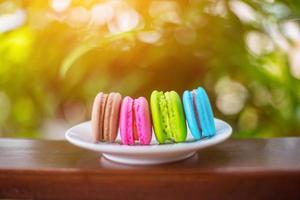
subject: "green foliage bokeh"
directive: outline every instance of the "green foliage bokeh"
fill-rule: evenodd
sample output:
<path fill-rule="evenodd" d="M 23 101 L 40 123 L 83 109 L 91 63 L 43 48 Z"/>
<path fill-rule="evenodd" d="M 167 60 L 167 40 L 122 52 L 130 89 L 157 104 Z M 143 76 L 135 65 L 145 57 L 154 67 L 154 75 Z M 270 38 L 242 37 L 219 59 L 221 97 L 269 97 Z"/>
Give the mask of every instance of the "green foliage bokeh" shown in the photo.
<path fill-rule="evenodd" d="M 229 122 L 234 128 L 234 137 L 267 137 L 300 135 L 300 87 L 297 66 L 292 69 L 291 64 L 293 55 L 299 51 L 300 38 L 292 38 L 284 32 L 288 23 L 299 29 L 297 19 L 300 14 L 300 4 L 296 1 L 256 1 L 218 0 L 162 1 L 145 1 L 131 0 L 118 3 L 111 1 L 71 1 L 67 8 L 60 11 L 53 9 L 53 1 L 5 1 L 0 4 L 0 135 L 11 137 L 43 137 L 43 125 L 48 121 L 58 121 L 70 125 L 89 119 L 93 99 L 98 91 L 117 91 L 124 95 L 149 97 L 153 90 L 175 90 L 181 94 L 186 89 L 192 89 L 202 85 L 207 89 L 217 117 Z M 99 25 L 92 21 L 91 11 L 95 6 L 109 3 L 117 8 L 114 15 L 124 11 L 129 12 L 129 19 L 124 26 L 117 23 L 117 20 L 128 20 L 125 14 Z M 1 22 L 8 19 L 4 17 L 20 11 L 23 11 L 24 23 L 13 28 L 1 31 Z M 138 23 L 130 27 L 134 20 L 138 14 Z M 115 24 L 121 26 L 115 32 Z"/>

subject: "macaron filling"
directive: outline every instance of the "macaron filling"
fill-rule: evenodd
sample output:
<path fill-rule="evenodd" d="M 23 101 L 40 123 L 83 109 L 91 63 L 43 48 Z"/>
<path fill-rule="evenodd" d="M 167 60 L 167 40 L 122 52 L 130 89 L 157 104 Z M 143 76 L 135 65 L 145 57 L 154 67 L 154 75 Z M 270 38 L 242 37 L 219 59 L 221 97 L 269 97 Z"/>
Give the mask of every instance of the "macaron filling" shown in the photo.
<path fill-rule="evenodd" d="M 105 100 L 104 118 L 103 120 L 104 124 L 102 128 L 103 128 L 102 131 L 102 135 L 103 133 L 102 137 L 104 141 L 110 140 L 109 139 L 110 128 L 109 123 L 110 123 L 109 120 L 109 116 L 112 110 L 113 98 L 113 94 L 111 94 L 113 93 L 109 94 L 107 98 Z"/>
<path fill-rule="evenodd" d="M 129 134 L 126 134 L 126 139 L 125 143 L 128 144 L 134 144 L 133 129 L 133 121 L 134 115 L 132 107 L 133 109 L 133 99 L 129 98 L 128 98 L 127 109 L 127 133 Z"/>
<path fill-rule="evenodd" d="M 138 129 L 139 131 L 138 124 L 138 120 L 136 116 L 137 116 L 136 110 L 134 108 L 134 102 L 133 104 L 132 119 L 132 123 L 133 137 L 134 141 L 139 139 L 139 136 L 138 131 L 139 133 Z"/>
<path fill-rule="evenodd" d="M 160 96 L 159 97 L 159 105 L 161 116 L 162 125 L 163 133 L 165 136 L 166 140 L 168 140 L 172 139 L 172 135 L 173 136 L 171 127 L 170 122 L 168 103 L 164 94 L 162 93 L 164 92 L 159 92 Z"/>
<path fill-rule="evenodd" d="M 104 127 L 105 113 L 106 107 L 108 96 L 107 94 L 102 93 L 101 97 L 100 95 L 101 100 L 99 101 L 101 101 L 100 106 L 99 127 L 99 141 L 105 141 L 104 132 Z"/>
<path fill-rule="evenodd" d="M 200 120 L 197 106 L 196 101 L 196 97 L 197 93 L 196 95 L 196 90 L 192 90 L 192 92 L 190 92 L 192 99 L 193 106 L 195 114 L 195 118 L 198 129 L 201 134 L 202 131 L 201 124 Z"/>
<path fill-rule="evenodd" d="M 169 119 L 170 133 L 168 136 L 169 136 L 169 139 L 174 140 L 175 136 L 174 130 L 176 130 L 176 125 L 175 114 L 173 109 L 171 97 L 169 92 L 166 92 L 165 94 L 165 98 L 167 102 L 168 115 Z"/>
<path fill-rule="evenodd" d="M 140 144 L 146 144 L 145 139 L 142 133 L 143 125 L 142 126 L 141 116 L 138 114 L 141 113 L 141 108 L 139 103 L 138 100 L 134 100 L 133 105 L 133 111 L 134 115 L 133 117 L 134 121 L 133 126 L 136 131 L 134 134 L 136 133 L 135 138 L 135 140 L 139 140 Z"/>

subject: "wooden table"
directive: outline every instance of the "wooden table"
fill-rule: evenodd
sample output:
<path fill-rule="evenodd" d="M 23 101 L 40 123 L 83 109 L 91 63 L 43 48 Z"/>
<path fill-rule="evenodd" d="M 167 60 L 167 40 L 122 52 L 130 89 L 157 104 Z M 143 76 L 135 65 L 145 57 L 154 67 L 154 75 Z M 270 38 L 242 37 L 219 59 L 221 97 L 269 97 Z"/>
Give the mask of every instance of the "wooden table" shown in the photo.
<path fill-rule="evenodd" d="M 58 141 L 11 139 L 0 139 L 0 198 L 13 199 L 19 198 L 24 199 L 117 199 L 155 199 L 159 197 L 165 199 L 300 199 L 300 138 L 280 138 L 276 139 L 247 139 L 243 140 L 231 139 L 221 144 L 201 151 L 193 157 L 182 162 L 155 166 L 128 166 L 114 163 L 103 158 L 96 153 L 80 149 L 64 141 Z"/>

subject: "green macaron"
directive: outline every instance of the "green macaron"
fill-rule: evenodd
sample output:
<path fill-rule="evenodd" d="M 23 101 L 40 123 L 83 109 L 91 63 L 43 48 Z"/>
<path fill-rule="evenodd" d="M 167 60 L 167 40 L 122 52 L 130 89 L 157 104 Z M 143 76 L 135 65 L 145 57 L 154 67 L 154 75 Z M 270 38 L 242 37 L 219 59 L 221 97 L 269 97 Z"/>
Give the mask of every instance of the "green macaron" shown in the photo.
<path fill-rule="evenodd" d="M 161 144 L 168 142 L 182 142 L 186 140 L 187 130 L 182 103 L 179 95 L 174 91 L 167 92 L 163 93 L 156 90 L 152 92 L 150 102 L 154 130 L 157 141 Z"/>

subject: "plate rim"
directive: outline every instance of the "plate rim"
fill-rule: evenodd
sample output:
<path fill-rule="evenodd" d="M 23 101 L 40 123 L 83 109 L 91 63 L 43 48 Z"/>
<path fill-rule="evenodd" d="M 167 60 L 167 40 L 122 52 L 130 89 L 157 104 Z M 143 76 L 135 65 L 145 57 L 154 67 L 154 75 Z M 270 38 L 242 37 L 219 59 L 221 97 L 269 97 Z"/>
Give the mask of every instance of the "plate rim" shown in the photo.
<path fill-rule="evenodd" d="M 114 144 L 106 143 L 93 143 L 84 141 L 79 138 L 74 137 L 74 129 L 79 127 L 90 123 L 90 121 L 83 122 L 69 128 L 65 133 L 65 137 L 67 141 L 76 146 L 89 150 L 98 152 L 105 153 L 124 155 L 139 155 L 152 154 L 150 155 L 156 154 L 180 152 L 188 152 L 197 150 L 201 149 L 220 143 L 224 141 L 230 137 L 232 133 L 232 128 L 229 124 L 222 120 L 215 118 L 214 117 L 215 123 L 223 124 L 227 130 L 221 134 L 217 134 L 211 138 L 206 138 L 201 140 L 195 141 L 178 143 L 166 144 L 139 145 L 132 145 L 132 146 L 113 143 Z"/>

